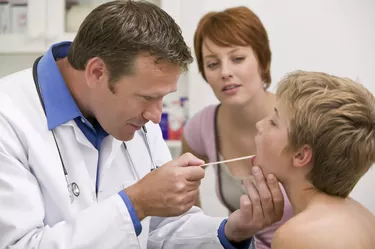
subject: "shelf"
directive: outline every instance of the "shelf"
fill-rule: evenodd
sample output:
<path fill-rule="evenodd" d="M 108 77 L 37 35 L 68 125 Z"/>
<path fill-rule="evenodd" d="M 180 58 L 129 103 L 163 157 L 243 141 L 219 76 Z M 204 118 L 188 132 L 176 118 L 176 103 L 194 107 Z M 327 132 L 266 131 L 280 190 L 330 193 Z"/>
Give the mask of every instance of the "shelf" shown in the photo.
<path fill-rule="evenodd" d="M 58 42 L 65 41 L 73 41 L 76 35 L 76 33 L 67 33 L 67 32 L 63 34 L 60 41 L 56 41 Z"/>
<path fill-rule="evenodd" d="M 25 34 L 0 34 L 0 54 L 43 54 L 52 44 L 61 42 L 62 41 L 72 41 L 75 37 L 76 33 L 64 33 L 62 36 L 55 39 L 50 40 L 46 43 L 44 39 L 33 39 L 29 37 Z"/>
<path fill-rule="evenodd" d="M 46 43 L 47 48 L 48 48 L 52 45 L 58 43 L 67 41 L 71 41 L 71 43 L 74 39 L 76 35 L 76 33 L 72 33 L 72 32 L 70 33 L 66 32 L 62 34 L 63 35 L 56 37 L 58 38 L 53 39 L 49 39 Z"/>
<path fill-rule="evenodd" d="M 26 33 L 8 33 L 0 33 L 0 54 L 44 54 L 47 49 L 53 44 L 65 41 L 73 41 L 76 35 L 76 32 L 63 32 L 64 28 L 64 24 L 67 13 L 59 9 L 64 9 L 66 0 L 58 0 L 54 1 L 53 5 L 48 5 L 49 1 L 45 0 L 41 1 L 37 0 L 28 0 L 27 23 L 28 27 Z M 171 0 L 147 0 L 159 6 L 164 6 L 171 12 L 179 13 L 180 9 L 174 9 L 179 1 Z M 178 15 L 174 13 L 173 17 L 178 19 Z M 95 2 L 105 2 L 109 0 L 97 1 Z"/>
<path fill-rule="evenodd" d="M 15 54 L 20 53 L 25 54 L 40 54 L 45 52 L 46 48 L 45 44 L 43 39 L 32 39 L 26 35 L 24 34 L 0 34 L 0 53 L 3 54 Z"/>

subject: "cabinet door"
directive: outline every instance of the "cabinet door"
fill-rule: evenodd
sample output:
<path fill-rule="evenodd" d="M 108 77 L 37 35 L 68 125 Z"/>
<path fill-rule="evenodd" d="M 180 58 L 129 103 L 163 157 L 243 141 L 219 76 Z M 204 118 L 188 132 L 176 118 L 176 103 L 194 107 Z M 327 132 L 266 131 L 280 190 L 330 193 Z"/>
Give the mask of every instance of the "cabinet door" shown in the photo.
<path fill-rule="evenodd" d="M 0 0 L 0 53 L 14 54 L 15 53 L 41 53 L 45 50 L 46 46 L 44 37 L 45 33 L 46 15 L 46 7 L 47 0 Z"/>
<path fill-rule="evenodd" d="M 46 25 L 46 42 L 48 46 L 63 41 L 71 41 L 73 40 L 80 25 L 88 14 L 95 8 L 101 4 L 110 1 L 102 0 L 55 0 L 53 1 L 48 1 L 47 6 L 47 19 L 48 21 Z M 162 0 L 148 0 L 160 6 Z"/>
<path fill-rule="evenodd" d="M 109 1 L 103 0 L 49 0 L 47 3 L 47 11 L 46 36 L 46 42 L 47 46 L 64 41 L 73 41 L 79 27 L 88 14 L 99 5 Z M 175 19 L 176 23 L 180 25 L 180 12 L 181 14 L 180 0 L 147 0 L 159 6 L 167 12 L 171 17 Z M 175 93 L 167 97 L 166 100 L 180 99 L 181 96 L 187 96 L 187 84 L 185 84 L 186 78 L 181 77 L 179 83 L 178 91 Z M 179 139 L 175 141 L 168 141 L 167 144 L 171 150 L 173 157 L 177 157 L 180 152 L 180 144 Z"/>

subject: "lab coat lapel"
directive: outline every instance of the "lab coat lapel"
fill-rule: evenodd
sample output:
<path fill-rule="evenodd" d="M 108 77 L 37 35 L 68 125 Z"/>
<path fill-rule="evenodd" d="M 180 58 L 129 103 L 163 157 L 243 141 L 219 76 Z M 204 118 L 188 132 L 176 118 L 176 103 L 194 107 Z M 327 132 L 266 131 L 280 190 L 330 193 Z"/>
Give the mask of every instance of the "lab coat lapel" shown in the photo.
<path fill-rule="evenodd" d="M 47 128 L 47 122 L 43 111 L 36 97 L 30 94 L 29 96 L 35 98 L 35 103 L 38 103 L 38 109 L 31 105 L 25 106 L 27 113 L 32 113 L 35 118 L 31 120 L 35 123 L 31 123 L 27 116 L 24 115 L 17 109 L 10 108 L 3 111 L 5 116 L 9 117 L 9 123 L 13 124 L 15 130 L 23 131 L 23 135 L 20 136 L 21 143 L 35 145 L 28 147 L 28 151 L 26 152 L 30 170 L 34 175 L 36 179 L 43 179 L 43 181 L 39 181 L 41 192 L 49 194 L 54 201 L 54 202 L 69 203 L 69 196 L 66 191 L 67 189 L 64 174 L 54 140 L 51 132 Z M 2 101 L 6 103 L 7 99 L 4 95 Z M 9 107 L 13 106 L 11 101 L 9 98 Z"/>
<path fill-rule="evenodd" d="M 121 152 L 122 142 L 113 138 L 112 136 L 107 136 L 107 137 L 103 139 L 101 147 L 100 155 L 99 160 L 99 172 L 98 170 L 99 178 L 99 183 L 98 183 L 100 187 L 99 189 L 103 189 L 103 185 L 106 190 L 108 188 L 107 179 L 104 181 L 106 174 L 113 163 L 116 157 L 117 157 L 121 156 Z M 109 181 L 110 185 L 115 184 L 117 184 L 116 180 L 112 179 Z M 126 167 L 125 163 L 122 163 L 122 167 Z M 114 188 L 111 185 L 110 189 Z M 118 191 L 120 190 L 119 188 Z"/>
<path fill-rule="evenodd" d="M 110 167 L 113 161 L 118 154 L 121 153 L 121 147 L 123 146 L 123 142 L 118 140 L 113 137 L 109 135 L 104 140 L 103 138 L 101 149 L 101 155 L 100 162 L 101 168 L 100 170 L 102 175 L 103 170 L 104 170 Z"/>
<path fill-rule="evenodd" d="M 83 145 L 84 145 L 88 147 L 94 147 L 86 137 L 77 125 L 74 120 L 71 120 L 61 126 L 68 126 L 72 127 L 73 130 L 75 135 L 76 140 Z"/>
<path fill-rule="evenodd" d="M 84 208 L 94 201 L 96 201 L 95 187 L 96 183 L 96 173 L 98 161 L 98 152 L 92 145 L 88 146 L 79 142 L 77 137 L 83 135 L 75 124 L 63 125 L 56 128 L 56 133 L 62 157 L 69 176 L 70 182 L 76 182 L 79 186 L 81 193 L 75 204 L 79 204 Z"/>
<path fill-rule="evenodd" d="M 127 144 L 127 148 L 132 159 L 134 164 L 134 167 L 141 179 L 144 175 L 145 175 L 149 173 L 152 167 L 151 159 L 146 145 L 145 140 L 143 137 L 142 131 L 139 131 L 135 133 L 134 138 L 126 143 Z M 152 151 L 155 148 L 151 148 Z"/>
<path fill-rule="evenodd" d="M 72 120 L 62 125 L 61 128 L 65 129 L 73 135 L 74 133 L 75 139 L 78 143 L 77 151 L 81 152 L 76 155 L 76 165 L 82 165 L 82 170 L 87 172 L 89 176 L 85 181 L 90 182 L 91 186 L 95 186 L 96 182 L 98 162 L 99 162 L 99 153 L 98 151 L 85 136 L 82 131 L 75 122 L 76 121 Z M 67 134 L 61 134 L 63 136 Z M 74 141 L 73 137 L 71 141 Z M 65 142 L 68 143 L 68 140 Z M 67 148 L 70 149 L 72 148 Z M 83 173 L 85 172 L 80 172 Z"/>
<path fill-rule="evenodd" d="M 41 188 L 41 192 L 48 192 L 52 199 L 53 199 L 52 203 L 60 203 L 63 208 L 70 204 L 70 200 L 66 182 L 63 169 L 57 149 L 51 132 L 47 130 L 43 132 L 39 131 L 40 136 L 34 136 L 33 139 L 35 144 L 39 144 L 38 148 L 34 152 L 33 150 L 29 151 L 29 160 L 30 166 L 35 175 L 39 179 L 43 179 L 43 181 L 39 181 Z M 43 161 L 40 159 L 40 151 L 43 151 L 44 155 Z M 36 131 L 35 134 L 39 134 Z"/>

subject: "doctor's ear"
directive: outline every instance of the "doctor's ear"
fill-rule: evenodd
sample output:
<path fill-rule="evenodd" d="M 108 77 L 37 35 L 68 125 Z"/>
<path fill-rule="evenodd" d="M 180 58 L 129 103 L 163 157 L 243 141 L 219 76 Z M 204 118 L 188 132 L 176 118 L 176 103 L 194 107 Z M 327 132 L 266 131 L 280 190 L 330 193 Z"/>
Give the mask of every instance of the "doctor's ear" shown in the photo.
<path fill-rule="evenodd" d="M 108 71 L 104 62 L 101 58 L 97 57 L 96 57 L 89 59 L 86 65 L 85 72 L 85 76 L 88 87 L 92 88 L 96 88 L 104 82 L 105 83 L 105 87 L 107 87 L 107 82 L 109 78 L 108 75 Z"/>
<path fill-rule="evenodd" d="M 312 162 L 312 152 L 313 154 L 312 148 L 308 145 L 303 145 L 303 146 L 295 151 L 293 157 L 293 165 L 296 167 L 302 167 L 309 166 Z"/>

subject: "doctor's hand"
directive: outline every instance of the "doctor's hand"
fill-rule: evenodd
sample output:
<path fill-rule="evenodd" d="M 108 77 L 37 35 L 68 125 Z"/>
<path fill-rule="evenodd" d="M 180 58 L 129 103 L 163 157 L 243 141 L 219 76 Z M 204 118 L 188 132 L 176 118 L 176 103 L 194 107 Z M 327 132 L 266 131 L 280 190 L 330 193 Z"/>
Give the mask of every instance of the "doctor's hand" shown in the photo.
<path fill-rule="evenodd" d="M 244 180 L 244 184 L 247 190 L 248 195 L 242 196 L 240 200 L 240 209 L 232 213 L 229 217 L 224 229 L 226 235 L 229 241 L 234 242 L 240 242 L 248 239 L 261 230 L 278 221 L 283 217 L 284 207 L 284 198 L 278 182 L 274 175 L 268 175 L 266 180 L 260 168 L 255 166 L 253 169 L 253 173 L 257 187 L 255 187 L 253 181 L 249 179 Z"/>
<path fill-rule="evenodd" d="M 205 162 L 189 153 L 187 153 L 175 159 L 152 171 L 135 184 L 129 187 L 124 190 L 130 199 L 133 205 L 139 219 L 141 220 L 145 217 L 150 216 L 157 216 L 164 217 L 177 216 L 182 214 L 189 210 L 194 204 L 199 194 L 200 180 L 205 176 L 205 171 L 200 166 Z"/>

